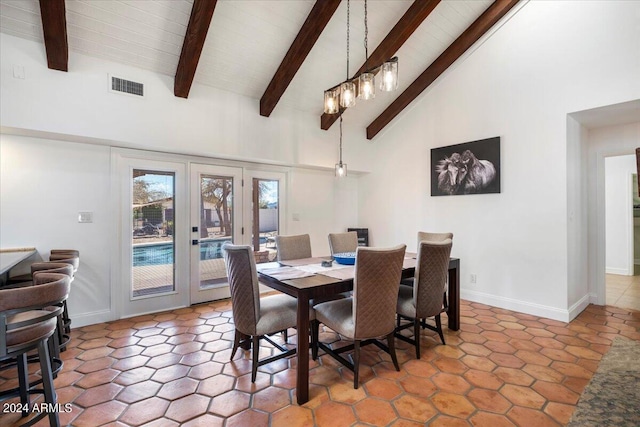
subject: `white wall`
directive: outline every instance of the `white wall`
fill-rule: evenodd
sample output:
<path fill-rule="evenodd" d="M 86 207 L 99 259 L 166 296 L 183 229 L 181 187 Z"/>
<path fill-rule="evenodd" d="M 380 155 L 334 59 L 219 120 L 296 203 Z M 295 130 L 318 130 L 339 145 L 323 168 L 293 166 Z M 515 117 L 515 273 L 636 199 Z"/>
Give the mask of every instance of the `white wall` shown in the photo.
<path fill-rule="evenodd" d="M 110 250 L 111 239 L 110 218 L 110 151 L 108 147 L 6 135 L 0 135 L 0 247 L 6 248 L 34 246 L 38 251 L 38 258 L 48 260 L 49 251 L 53 248 L 72 248 L 81 252 L 81 263 L 69 297 L 68 304 L 74 327 L 111 319 Z M 78 223 L 78 214 L 81 210 L 94 212 L 93 223 Z"/>
<path fill-rule="evenodd" d="M 578 249 L 567 240 L 581 228 L 569 229 L 569 221 L 579 215 L 579 221 L 587 221 L 573 206 L 569 209 L 568 177 L 576 178 L 587 170 L 579 159 L 568 159 L 568 153 L 579 153 L 579 145 L 568 146 L 567 115 L 571 112 L 640 98 L 639 2 L 546 2 L 530 1 L 469 57 L 440 79 L 374 141 L 376 151 L 370 174 L 361 179 L 359 194 L 361 220 L 369 224 L 376 236 L 375 243 L 383 245 L 415 241 L 416 230 L 454 232 L 453 254 L 461 258 L 461 285 L 463 298 L 567 321 L 590 301 L 586 284 L 568 281 L 580 276 L 577 271 L 586 271 L 585 254 L 573 253 Z M 502 194 L 442 197 L 430 197 L 430 149 L 494 136 L 501 136 L 502 174 Z M 580 266 L 569 268 L 569 259 L 583 261 Z M 469 274 L 477 274 L 477 284 L 470 284 Z M 570 203 L 580 203 L 585 193 Z M 582 133 L 575 124 L 573 132 Z"/>
<path fill-rule="evenodd" d="M 258 114 L 259 101 L 201 85 L 193 85 L 188 100 L 173 97 L 173 79 L 123 65 L 71 53 L 68 74 L 48 69 L 43 45 L 0 33 L 0 123 L 3 133 L 0 139 L 2 166 L 0 172 L 0 247 L 36 246 L 42 259 L 47 259 L 50 248 L 69 247 L 81 250 L 81 265 L 69 301 L 74 327 L 114 319 L 117 315 L 113 295 L 119 295 L 125 285 L 110 278 L 110 260 L 120 259 L 109 251 L 114 245 L 115 218 L 108 217 L 112 146 L 197 156 L 200 162 L 216 163 L 217 159 L 246 161 L 285 166 L 289 170 L 288 205 L 282 230 L 287 233 L 311 233 L 313 254 L 328 254 L 327 234 L 358 224 L 357 172 L 340 181 L 335 179 L 333 169 L 337 156 L 338 127 L 326 132 L 319 129 L 317 115 L 292 110 L 280 105 L 268 119 Z M 109 73 L 145 83 L 145 99 L 110 93 L 107 86 Z M 77 224 L 77 213 L 84 210 L 96 213 L 92 224 Z M 26 79 L 13 78 L 13 65 L 24 66 Z M 350 172 L 356 170 L 358 160 L 349 163 Z M 292 221 L 294 212 L 300 220 Z"/>
<path fill-rule="evenodd" d="M 606 243 L 605 247 L 606 253 L 606 273 L 611 274 L 633 275 L 633 230 L 632 203 L 632 174 L 636 173 L 636 155 L 605 157 L 605 223 Z"/>

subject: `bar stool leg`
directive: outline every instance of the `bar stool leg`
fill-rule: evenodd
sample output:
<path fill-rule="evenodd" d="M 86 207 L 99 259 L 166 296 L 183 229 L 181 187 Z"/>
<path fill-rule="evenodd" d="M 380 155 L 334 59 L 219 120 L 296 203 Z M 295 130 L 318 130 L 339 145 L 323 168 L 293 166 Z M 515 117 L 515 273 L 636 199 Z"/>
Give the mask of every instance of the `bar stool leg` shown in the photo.
<path fill-rule="evenodd" d="M 41 371 L 45 400 L 49 405 L 52 410 L 48 415 L 49 421 L 51 427 L 60 427 L 60 424 L 58 412 L 55 408 L 57 399 L 55 390 L 54 388 L 48 349 L 47 339 L 39 342 L 38 347 L 38 351 L 40 362 Z"/>
<path fill-rule="evenodd" d="M 20 401 L 22 405 L 22 415 L 23 417 L 27 416 L 29 412 L 28 409 L 30 406 L 30 401 L 28 389 L 29 389 L 28 372 L 27 361 L 27 357 L 26 353 L 22 353 L 16 357 L 16 361 L 18 370 L 19 382 L 19 387 Z"/>

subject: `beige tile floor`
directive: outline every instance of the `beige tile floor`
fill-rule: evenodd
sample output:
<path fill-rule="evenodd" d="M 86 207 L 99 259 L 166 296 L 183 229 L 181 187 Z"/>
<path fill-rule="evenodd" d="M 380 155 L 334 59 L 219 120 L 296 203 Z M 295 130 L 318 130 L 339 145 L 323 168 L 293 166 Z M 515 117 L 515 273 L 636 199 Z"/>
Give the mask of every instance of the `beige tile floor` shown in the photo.
<path fill-rule="evenodd" d="M 632 309 L 636 310 L 640 310 L 640 275 L 630 276 L 607 274 L 606 277 L 606 303 L 613 306 Z"/>

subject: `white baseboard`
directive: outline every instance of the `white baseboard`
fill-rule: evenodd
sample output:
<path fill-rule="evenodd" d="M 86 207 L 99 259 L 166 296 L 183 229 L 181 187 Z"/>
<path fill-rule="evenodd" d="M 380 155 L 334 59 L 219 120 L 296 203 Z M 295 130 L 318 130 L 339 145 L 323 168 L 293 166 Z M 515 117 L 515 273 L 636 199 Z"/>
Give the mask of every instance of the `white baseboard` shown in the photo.
<path fill-rule="evenodd" d="M 606 267 L 605 270 L 606 274 L 625 275 L 631 275 L 627 269 L 620 268 Z"/>
<path fill-rule="evenodd" d="M 597 296 L 594 294 L 586 294 L 579 300 L 571 306 L 568 310 L 569 317 L 569 321 L 574 319 L 593 301 L 597 299 Z"/>
<path fill-rule="evenodd" d="M 95 324 L 100 323 L 107 322 L 115 320 L 115 313 L 111 310 L 102 310 L 94 312 L 81 314 L 82 315 L 73 315 L 72 313 L 71 320 L 72 321 L 71 326 L 73 328 L 77 328 Z"/>
<path fill-rule="evenodd" d="M 548 306 L 526 302 L 519 300 L 503 297 L 493 295 L 475 291 L 461 290 L 461 298 L 467 300 L 477 302 L 495 307 L 502 308 L 522 313 L 529 314 L 550 319 L 564 322 L 568 322 L 573 318 L 589 304 L 589 295 L 583 298 L 569 310 L 565 310 Z M 572 318 L 571 316 L 575 311 L 575 314 Z"/>

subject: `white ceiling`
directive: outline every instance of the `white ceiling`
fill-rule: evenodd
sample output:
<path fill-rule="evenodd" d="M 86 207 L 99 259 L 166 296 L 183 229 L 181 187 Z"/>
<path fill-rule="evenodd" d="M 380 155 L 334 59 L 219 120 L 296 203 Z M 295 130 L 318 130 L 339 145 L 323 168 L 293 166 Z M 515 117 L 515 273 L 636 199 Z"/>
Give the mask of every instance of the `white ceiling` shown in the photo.
<path fill-rule="evenodd" d="M 311 0 L 218 0 L 194 81 L 198 83 L 241 94 L 259 100 L 315 2 Z M 194 0 L 66 0 L 68 42 L 71 55 L 75 52 L 133 66 L 171 76 L 175 74 L 192 6 Z M 375 100 L 361 103 L 347 112 L 345 120 L 353 120 L 365 127 L 376 117 L 491 4 L 492 0 L 443 0 L 398 52 L 400 81 L 398 92 L 379 94 Z M 318 40 L 278 104 L 321 115 L 324 90 L 346 78 L 346 26 L 347 2 L 343 1 Z M 37 0 L 0 0 L 0 32 L 43 43 L 39 4 Z M 373 51 L 413 2 L 409 0 L 370 0 L 368 4 L 369 52 Z M 351 0 L 350 74 L 364 63 L 364 0 Z"/>

